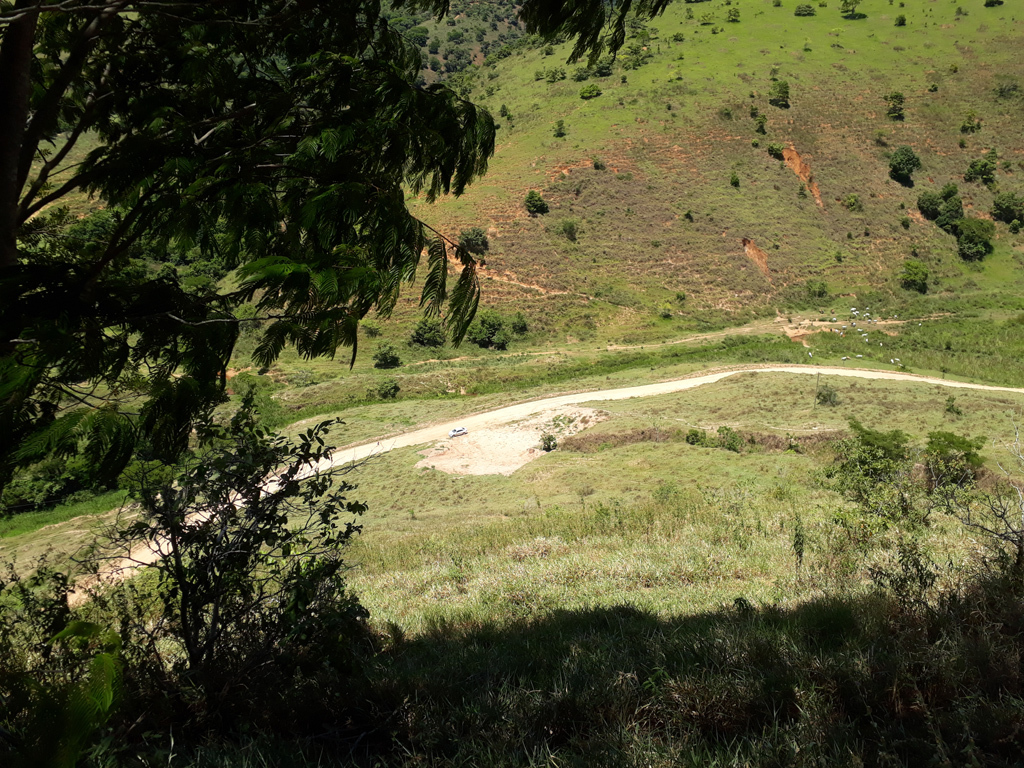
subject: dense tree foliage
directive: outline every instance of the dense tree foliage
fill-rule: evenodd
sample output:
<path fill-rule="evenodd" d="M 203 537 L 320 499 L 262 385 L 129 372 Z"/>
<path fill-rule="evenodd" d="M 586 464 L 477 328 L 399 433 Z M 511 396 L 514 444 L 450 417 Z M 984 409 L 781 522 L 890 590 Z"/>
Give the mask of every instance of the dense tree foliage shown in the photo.
<path fill-rule="evenodd" d="M 225 369 L 242 323 L 261 323 L 254 358 L 265 367 L 289 344 L 303 356 L 332 355 L 343 345 L 356 351 L 358 322 L 372 309 L 386 316 L 428 252 L 421 301 L 427 315 L 444 317 L 447 335 L 458 342 L 474 315 L 479 289 L 473 256 L 409 215 L 404 194 L 460 194 L 486 167 L 495 142 L 492 117 L 447 87 L 418 85 L 421 51 L 400 33 L 414 26 L 408 16 L 393 28 L 379 0 L 182 0 L 172 6 L 153 0 L 75 0 L 54 4 L 38 0 L 0 4 L 0 431 L 0 488 L 17 465 L 48 453 L 87 451 L 112 476 L 128 462 L 139 431 L 167 461 L 182 453 L 194 424 L 223 396 Z M 609 7 L 597 0 L 579 3 L 533 0 L 519 10 L 528 32 L 575 37 L 574 59 L 615 51 L 624 43 L 627 12 L 646 18 L 664 9 L 664 0 Z M 108 207 L 108 225 L 86 240 L 73 238 L 63 201 L 73 192 L 92 192 Z M 237 276 L 237 290 L 218 291 L 214 279 L 189 285 L 173 271 L 133 267 L 173 260 L 188 252 Z M 448 12 L 445 0 L 394 3 L 392 10 Z M 63 165 L 88 137 L 97 147 L 72 169 Z M 257 315 L 240 320 L 235 311 L 246 301 L 255 304 Z M 449 287 L 450 252 L 462 271 Z"/>

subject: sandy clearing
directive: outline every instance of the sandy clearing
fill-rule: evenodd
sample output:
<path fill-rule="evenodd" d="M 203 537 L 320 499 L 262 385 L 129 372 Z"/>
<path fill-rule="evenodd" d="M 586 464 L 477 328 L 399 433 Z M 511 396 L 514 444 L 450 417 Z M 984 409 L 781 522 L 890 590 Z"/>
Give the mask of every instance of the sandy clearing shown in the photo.
<path fill-rule="evenodd" d="M 451 474 L 470 475 L 498 474 L 508 475 L 544 453 L 539 447 L 541 436 L 547 432 L 561 440 L 608 418 L 608 413 L 591 408 L 569 407 L 546 408 L 524 420 L 470 431 L 467 435 L 443 440 L 421 453 L 425 456 L 415 467 L 437 469 Z"/>
<path fill-rule="evenodd" d="M 780 373 L 850 377 L 865 379 L 915 382 L 964 389 L 1011 392 L 1024 394 L 1024 389 L 946 380 L 914 374 L 880 370 L 808 365 L 773 366 L 773 365 L 739 367 L 672 380 L 631 387 L 572 393 L 525 402 L 417 429 L 392 437 L 337 449 L 330 462 L 321 463 L 320 470 L 363 460 L 396 449 L 448 440 L 447 433 L 456 426 L 465 427 L 471 435 L 477 432 L 500 430 L 510 424 L 531 419 L 552 419 L 547 413 L 586 403 L 620 400 L 669 394 L 717 382 L 740 373 Z M 504 466 L 510 458 L 494 455 L 488 459 L 492 464 Z M 509 451 L 520 452 L 517 444 L 510 444 Z M 495 449 L 500 445 L 499 441 L 494 444 Z"/>

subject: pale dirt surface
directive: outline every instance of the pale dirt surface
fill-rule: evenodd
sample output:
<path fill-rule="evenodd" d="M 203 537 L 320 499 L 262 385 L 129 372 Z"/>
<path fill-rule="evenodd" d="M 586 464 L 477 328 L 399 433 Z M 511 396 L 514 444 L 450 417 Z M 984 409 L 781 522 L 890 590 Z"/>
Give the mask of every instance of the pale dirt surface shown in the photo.
<path fill-rule="evenodd" d="M 453 457 L 452 464 L 470 466 L 459 474 L 492 474 L 486 471 L 470 471 L 477 461 L 501 468 L 513 467 L 511 471 L 539 456 L 543 452 L 528 453 L 529 445 L 539 443 L 539 434 L 524 428 L 525 435 L 512 439 L 486 437 L 487 433 L 510 434 L 515 432 L 514 423 L 531 421 L 542 424 L 550 421 L 569 407 L 586 403 L 654 396 L 673 393 L 716 382 L 741 373 L 779 373 L 839 376 L 867 379 L 901 381 L 931 384 L 953 388 L 1024 393 L 1024 389 L 976 384 L 890 371 L 826 366 L 804 365 L 779 366 L 766 364 L 734 367 L 679 379 L 632 387 L 573 393 L 526 402 L 414 430 L 377 441 L 339 448 L 331 460 L 320 466 L 322 470 L 369 458 L 399 448 L 450 441 L 446 434 L 455 427 L 465 427 L 470 434 L 458 439 L 463 440 L 483 431 L 489 455 L 485 458 L 473 459 L 467 447 L 465 457 Z M 527 460 L 517 465 L 525 452 Z M 435 460 L 434 466 L 442 468 Z"/>
<path fill-rule="evenodd" d="M 429 468 L 460 475 L 510 474 L 544 453 L 540 446 L 541 436 L 546 433 L 554 435 L 559 441 L 608 418 L 608 413 L 591 408 L 569 407 L 546 408 L 521 421 L 489 426 L 472 431 L 465 435 L 443 440 L 421 453 L 426 457 L 416 464 L 416 468 Z"/>

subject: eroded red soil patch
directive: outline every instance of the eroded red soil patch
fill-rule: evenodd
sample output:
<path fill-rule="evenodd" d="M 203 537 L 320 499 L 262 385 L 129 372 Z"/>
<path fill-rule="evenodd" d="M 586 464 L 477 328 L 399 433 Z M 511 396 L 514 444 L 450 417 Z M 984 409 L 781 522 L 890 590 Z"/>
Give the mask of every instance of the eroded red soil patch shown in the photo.
<path fill-rule="evenodd" d="M 806 163 L 792 145 L 782 151 L 785 163 L 807 186 L 813 195 L 818 206 L 824 208 L 819 188 L 815 181 L 810 166 Z"/>
<path fill-rule="evenodd" d="M 746 256 L 756 265 L 765 276 L 770 279 L 767 254 L 757 246 L 751 239 L 743 238 L 742 243 L 744 247 Z"/>

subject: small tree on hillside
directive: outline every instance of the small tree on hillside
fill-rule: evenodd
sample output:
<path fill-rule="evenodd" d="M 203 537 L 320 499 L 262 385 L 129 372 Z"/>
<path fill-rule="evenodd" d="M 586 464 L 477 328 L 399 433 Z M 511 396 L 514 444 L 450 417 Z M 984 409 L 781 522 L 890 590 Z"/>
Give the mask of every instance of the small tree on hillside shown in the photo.
<path fill-rule="evenodd" d="M 958 247 L 959 255 L 966 261 L 977 261 L 982 259 L 993 250 L 990 240 L 995 235 L 995 226 L 991 221 L 974 218 L 964 218 L 957 223 Z"/>
<path fill-rule="evenodd" d="M 847 18 L 861 18 L 864 16 L 858 13 L 857 9 L 861 2 L 861 0 L 842 0 L 840 6 L 840 10 L 843 16 Z"/>
<path fill-rule="evenodd" d="M 417 324 L 411 335 L 411 342 L 417 345 L 427 347 L 439 347 L 443 346 L 446 340 L 442 322 L 437 318 L 422 318 Z"/>
<path fill-rule="evenodd" d="M 579 97 L 584 100 L 589 100 L 597 97 L 602 94 L 601 88 L 595 83 L 590 83 L 580 88 Z"/>
<path fill-rule="evenodd" d="M 525 205 L 526 209 L 531 216 L 548 213 L 549 207 L 547 203 L 543 198 L 541 194 L 535 190 L 532 190 L 527 193 L 525 200 Z"/>
<path fill-rule="evenodd" d="M 912 290 L 923 294 L 927 292 L 927 281 L 929 274 L 927 268 L 922 262 L 912 259 L 908 259 L 904 264 L 903 272 L 900 279 L 901 287 L 906 290 Z"/>
<path fill-rule="evenodd" d="M 779 108 L 790 108 L 790 90 L 787 80 L 777 80 L 772 85 L 769 91 L 769 103 Z"/>
<path fill-rule="evenodd" d="M 883 97 L 887 105 L 887 109 L 886 113 L 888 118 L 895 121 L 902 121 L 906 118 L 904 109 L 905 103 L 905 98 L 902 92 L 895 91 Z"/>
<path fill-rule="evenodd" d="M 477 255 L 482 255 L 489 250 L 489 240 L 485 231 L 480 226 L 461 231 L 459 239 L 459 245 L 471 253 Z"/>
<path fill-rule="evenodd" d="M 921 168 L 921 161 L 911 147 L 907 146 L 901 146 L 895 150 L 891 156 L 889 165 L 891 178 L 907 186 L 911 186 L 913 182 L 911 177 L 914 172 Z"/>
<path fill-rule="evenodd" d="M 394 346 L 390 343 L 386 342 L 379 346 L 373 357 L 373 364 L 374 368 L 383 369 L 395 368 L 401 366 L 401 361 Z"/>

